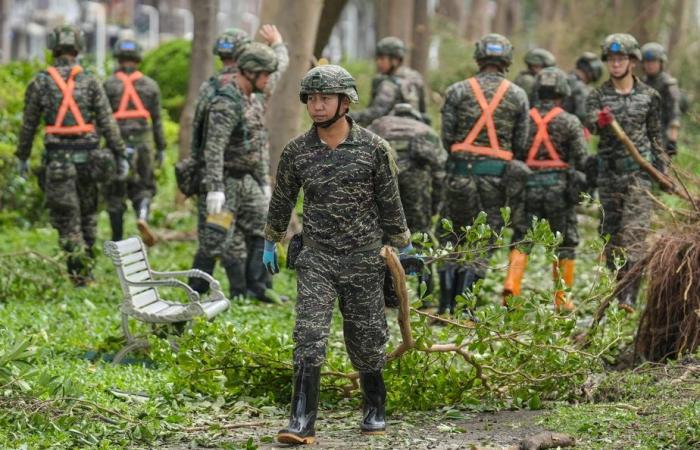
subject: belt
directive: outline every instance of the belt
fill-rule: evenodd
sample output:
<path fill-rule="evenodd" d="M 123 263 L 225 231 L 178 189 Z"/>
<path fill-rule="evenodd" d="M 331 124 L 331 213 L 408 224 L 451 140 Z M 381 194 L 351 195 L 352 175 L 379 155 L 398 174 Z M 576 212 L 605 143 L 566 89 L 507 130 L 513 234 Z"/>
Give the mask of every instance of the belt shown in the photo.
<path fill-rule="evenodd" d="M 90 158 L 90 150 L 52 150 L 45 152 L 44 157 L 45 161 L 49 162 L 56 161 L 71 162 L 75 164 L 80 164 L 87 163 Z"/>
<path fill-rule="evenodd" d="M 566 181 L 566 177 L 567 173 L 566 170 L 559 169 L 557 170 L 534 170 L 532 175 L 528 176 L 527 187 L 542 187 L 553 186 L 559 184 L 563 181 Z"/>
<path fill-rule="evenodd" d="M 599 160 L 599 169 L 602 170 L 606 169 L 610 171 L 617 172 L 630 172 L 642 170 L 640 166 L 631 156 L 625 156 L 627 157 L 617 159 L 601 158 Z M 641 154 L 648 161 L 647 155 Z"/>
<path fill-rule="evenodd" d="M 94 143 L 86 142 L 63 142 L 49 142 L 45 144 L 45 150 L 50 151 L 78 151 L 82 150 L 86 151 L 98 149 L 99 145 L 98 141 Z"/>
<path fill-rule="evenodd" d="M 329 253 L 342 254 L 352 254 L 370 251 L 374 250 L 378 250 L 383 246 L 381 239 L 379 239 L 368 244 L 362 246 L 356 247 L 348 251 L 342 251 L 321 243 L 309 238 L 305 233 L 303 236 L 303 245 L 313 249 L 318 250 Z"/>
<path fill-rule="evenodd" d="M 478 176 L 501 176 L 505 168 L 506 162 L 492 159 L 466 160 L 450 159 L 447 164 L 447 171 L 452 174 L 464 176 L 469 176 L 473 175 Z"/>

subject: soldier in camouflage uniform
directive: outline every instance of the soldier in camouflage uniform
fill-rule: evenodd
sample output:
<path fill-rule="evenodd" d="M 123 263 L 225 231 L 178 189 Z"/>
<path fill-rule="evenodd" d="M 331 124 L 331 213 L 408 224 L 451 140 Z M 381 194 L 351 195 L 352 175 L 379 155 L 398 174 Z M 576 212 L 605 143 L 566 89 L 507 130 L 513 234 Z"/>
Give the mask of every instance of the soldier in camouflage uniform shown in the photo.
<path fill-rule="evenodd" d="M 577 59 L 575 69 L 567 75 L 571 93 L 563 102 L 562 108 L 566 111 L 577 116 L 582 123 L 586 123 L 586 99 L 591 90 L 590 85 L 596 82 L 601 78 L 603 70 L 603 65 L 601 60 L 596 54 L 589 52 L 585 52 Z"/>
<path fill-rule="evenodd" d="M 527 69 L 520 72 L 513 81 L 516 85 L 522 88 L 526 93 L 530 102 L 534 104 L 535 96 L 534 84 L 536 75 L 544 68 L 556 66 L 556 59 L 552 53 L 542 48 L 536 48 L 527 52 L 524 58 L 524 62 L 527 64 Z"/>
<path fill-rule="evenodd" d="M 526 202 L 527 222 L 531 223 L 534 218 L 545 219 L 549 222 L 552 231 L 563 235 L 563 241 L 559 248 L 558 261 L 553 262 L 553 274 L 556 285 L 561 278 L 569 288 L 573 285 L 575 249 L 579 242 L 575 206 L 578 202 L 579 191 L 583 188 L 585 177 L 583 173 L 587 149 L 581 122 L 572 114 L 565 112 L 561 107 L 563 100 L 571 94 L 566 74 L 558 68 L 550 67 L 539 72 L 535 80 L 536 103 L 530 112 L 530 128 L 527 151 L 515 156 L 525 162 L 533 172 L 528 181 Z M 513 295 L 519 295 L 521 282 L 527 261 L 527 254 L 516 250 L 518 256 L 510 259 L 516 263 L 509 267 L 504 290 Z M 557 290 L 555 297 L 555 308 L 570 311 L 574 309 L 573 301 L 565 298 L 563 291 Z M 520 241 L 524 236 L 514 236 L 514 241 Z"/>
<path fill-rule="evenodd" d="M 477 42 L 474 55 L 480 70 L 473 78 L 453 84 L 446 92 L 442 113 L 442 139 L 444 148 L 449 150 L 442 216 L 452 220 L 454 231 L 470 225 L 481 211 L 486 211 L 489 225 L 496 230 L 503 226 L 500 209 L 508 205 L 511 210 L 511 219 L 517 231 L 527 227 L 524 216 L 524 199 L 528 170 L 522 162 L 513 159 L 514 154 L 522 154 L 526 148 L 529 125 L 529 106 L 526 93 L 519 87 L 505 79 L 504 75 L 512 60 L 512 46 L 508 39 L 498 34 L 488 34 Z M 439 270 L 441 291 L 439 312 L 443 313 L 448 308 L 454 313 L 454 298 L 472 286 L 479 279 L 485 276 L 485 260 L 480 258 L 468 264 L 445 264 Z M 456 246 L 461 243 L 461 236 L 451 234 L 443 238 Z"/>
<path fill-rule="evenodd" d="M 368 129 L 388 141 L 394 153 L 398 168 L 398 180 L 400 193 L 408 227 L 412 232 L 429 233 L 431 224 L 431 217 L 438 212 L 445 174 L 444 168 L 448 156 L 443 148 L 439 137 L 428 124 L 423 123 L 420 113 L 408 103 L 401 103 L 394 106 L 390 114 L 374 121 Z M 420 280 L 426 283 L 426 295 L 432 292 L 432 276 L 430 271 L 420 275 Z"/>
<path fill-rule="evenodd" d="M 26 89 L 23 122 L 16 153 L 22 176 L 26 172 L 35 134 L 42 118 L 45 123 L 44 149 L 41 181 L 52 225 L 58 230 L 60 246 L 68 253 L 67 268 L 74 283 L 80 287 L 90 280 L 97 221 L 98 182 L 113 175 L 126 176 L 125 148 L 107 98 L 99 81 L 77 64 L 77 56 L 84 46 L 84 36 L 77 27 L 62 26 L 53 30 L 49 37 L 49 47 L 53 52 L 54 64 L 38 74 Z M 99 149 L 99 135 L 104 136 L 117 164 L 116 169 L 111 155 Z"/>
<path fill-rule="evenodd" d="M 295 263 L 298 277 L 296 315 L 294 334 L 294 391 L 289 426 L 278 433 L 278 441 L 293 444 L 312 443 L 318 402 L 321 366 L 325 358 L 327 342 L 334 303 L 339 297 L 346 345 L 352 365 L 359 372 L 363 398 L 362 432 L 369 434 L 383 433 L 385 428 L 384 407 L 386 392 L 382 372 L 386 360 L 385 347 L 388 337 L 383 298 L 384 262 L 379 252 L 384 237 L 404 254 L 410 249 L 410 234 L 405 221 L 396 178 L 396 168 L 388 142 L 358 125 L 346 115 L 349 105 L 358 101 L 354 78 L 344 69 L 334 65 L 323 65 L 310 70 L 301 82 L 300 98 L 315 124 L 309 131 L 291 141 L 282 153 L 265 229 L 265 250 L 263 261 L 270 272 L 277 273 L 276 242 L 283 241 L 300 189 L 304 189 L 303 222 L 303 248 Z"/>
<path fill-rule="evenodd" d="M 131 168 L 129 177 L 124 181 L 114 180 L 106 185 L 104 192 L 112 230 L 112 240 L 121 240 L 123 235 L 123 215 L 126 209 L 126 197 L 130 199 L 137 216 L 137 226 L 144 242 L 150 246 L 154 245 L 156 239 L 148 225 L 150 205 L 156 190 L 156 185 L 153 170 L 153 157 L 149 140 L 151 133 L 156 147 L 155 161 L 158 166 L 162 165 L 164 151 L 166 147 L 160 113 L 160 91 L 156 82 L 151 78 L 142 74 L 138 69 L 138 65 L 142 58 L 142 49 L 135 40 L 124 39 L 116 42 L 113 53 L 119 65 L 115 73 L 105 81 L 104 87 L 127 148 L 127 155 Z"/>
<path fill-rule="evenodd" d="M 653 187 L 650 176 L 637 164 L 627 152 L 623 144 L 608 126 L 615 118 L 644 158 L 648 160 L 660 170 L 665 170 L 663 155 L 660 118 L 661 100 L 657 92 L 633 75 L 633 70 L 642 57 L 637 40 L 629 34 L 620 33 L 607 36 L 602 45 L 602 59 L 606 64 L 611 78 L 588 96 L 587 104 L 589 129 L 600 136 L 598 151 L 599 170 L 598 179 L 599 195 L 603 210 L 600 229 L 601 234 L 611 236 L 605 252 L 609 268 L 614 269 L 614 253 L 622 250 L 627 261 L 617 274 L 619 280 L 629 269 L 643 257 L 645 237 L 649 229 L 653 202 L 645 192 Z M 636 279 L 618 292 L 617 297 L 621 307 L 633 311 L 641 279 Z"/>
<path fill-rule="evenodd" d="M 420 112 L 424 122 L 429 123 L 425 95 L 425 84 L 421 75 L 414 70 L 403 65 L 403 61 L 406 51 L 404 43 L 401 39 L 394 37 L 387 37 L 380 40 L 377 44 L 375 54 L 378 74 L 373 78 L 369 107 L 364 110 L 351 113 L 351 117 L 360 125 L 367 126 L 380 117 L 387 115 L 397 103 L 409 103 Z"/>
<path fill-rule="evenodd" d="M 668 155 L 672 157 L 677 153 L 677 143 L 681 114 L 681 93 L 676 79 L 665 70 L 665 66 L 668 61 L 666 51 L 661 44 L 651 42 L 644 45 L 641 49 L 645 76 L 642 78 L 643 82 L 655 89 L 659 93 L 662 102 L 661 119 L 664 147 Z"/>

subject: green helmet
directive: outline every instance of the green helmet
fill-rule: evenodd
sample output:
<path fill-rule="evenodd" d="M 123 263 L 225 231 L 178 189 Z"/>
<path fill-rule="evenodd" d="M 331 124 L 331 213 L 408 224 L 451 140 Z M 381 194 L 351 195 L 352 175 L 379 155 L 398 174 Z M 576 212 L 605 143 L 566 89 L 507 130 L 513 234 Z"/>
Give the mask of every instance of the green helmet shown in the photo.
<path fill-rule="evenodd" d="M 235 28 L 227 28 L 216 40 L 212 50 L 213 54 L 218 56 L 223 59 L 233 58 L 234 59 L 238 59 L 245 45 L 252 42 L 247 32 L 241 29 Z"/>
<path fill-rule="evenodd" d="M 375 56 L 386 56 L 396 58 L 403 60 L 406 50 L 404 42 L 400 39 L 396 37 L 386 37 L 377 42 L 375 53 Z"/>
<path fill-rule="evenodd" d="M 525 63 L 529 66 L 531 65 L 535 65 L 543 67 L 551 67 L 556 65 L 556 59 L 554 55 L 546 49 L 540 48 L 536 48 L 527 52 L 524 59 Z"/>
<path fill-rule="evenodd" d="M 85 47 L 85 39 L 84 34 L 80 28 L 70 25 L 64 25 L 54 28 L 48 36 L 48 48 L 54 52 L 71 51 L 78 53 Z"/>
<path fill-rule="evenodd" d="M 409 103 L 396 103 L 390 112 L 390 115 L 402 117 L 408 117 L 419 121 L 423 121 L 423 117 L 420 112 Z"/>
<path fill-rule="evenodd" d="M 624 33 L 617 33 L 607 36 L 603 42 L 601 59 L 605 62 L 610 54 L 620 54 L 635 58 L 639 61 L 641 61 L 642 57 L 639 44 L 635 37 L 630 34 Z"/>
<path fill-rule="evenodd" d="M 474 56 L 474 58 L 480 66 L 491 62 L 506 68 L 512 63 L 512 58 L 513 46 L 507 38 L 499 34 L 492 33 L 486 35 L 476 42 Z"/>
<path fill-rule="evenodd" d="M 664 48 L 661 44 L 654 42 L 649 42 L 642 46 L 641 50 L 643 61 L 660 61 L 663 63 L 667 63 L 667 56 L 666 52 Z"/>
<path fill-rule="evenodd" d="M 558 68 L 554 67 L 547 67 L 543 69 L 536 75 L 535 80 L 534 89 L 540 98 L 555 97 L 568 97 L 571 93 L 571 89 L 568 82 L 568 78 L 565 72 Z"/>
<path fill-rule="evenodd" d="M 595 82 L 599 80 L 602 76 L 603 72 L 603 66 L 602 62 L 599 57 L 595 54 L 591 52 L 585 52 L 576 60 L 576 68 L 586 73 L 591 82 Z"/>
<path fill-rule="evenodd" d="M 263 72 L 267 72 L 271 73 L 277 70 L 278 61 L 275 52 L 267 45 L 257 42 L 252 42 L 244 46 L 237 60 L 239 70 L 255 73 Z"/>
<path fill-rule="evenodd" d="M 140 44 L 134 40 L 130 39 L 119 39 L 115 44 L 113 48 L 113 54 L 115 58 L 120 59 L 131 59 L 137 61 L 142 61 L 142 48 Z"/>
<path fill-rule="evenodd" d="M 355 80 L 349 72 L 341 66 L 335 65 L 320 65 L 309 70 L 301 82 L 300 94 L 300 100 L 303 104 L 307 102 L 308 95 L 317 93 L 334 94 L 342 94 L 347 96 L 353 104 L 359 102 L 359 97 L 357 92 Z"/>

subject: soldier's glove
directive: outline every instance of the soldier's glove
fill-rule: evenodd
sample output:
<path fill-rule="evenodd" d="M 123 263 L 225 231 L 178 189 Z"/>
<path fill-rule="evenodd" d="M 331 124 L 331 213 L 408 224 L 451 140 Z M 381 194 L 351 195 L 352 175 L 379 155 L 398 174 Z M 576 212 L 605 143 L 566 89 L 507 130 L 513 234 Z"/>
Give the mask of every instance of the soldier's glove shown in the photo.
<path fill-rule="evenodd" d="M 597 125 L 600 129 L 604 128 L 612 123 L 615 119 L 613 115 L 608 106 L 605 106 L 600 112 L 599 110 L 597 121 Z"/>
<path fill-rule="evenodd" d="M 675 156 L 677 153 L 677 145 L 676 141 L 671 141 L 669 140 L 666 145 L 666 153 L 671 157 Z"/>
<path fill-rule="evenodd" d="M 225 196 L 224 192 L 214 191 L 207 193 L 206 200 L 207 214 L 217 214 L 221 213 L 223 207 L 225 202 Z"/>
<path fill-rule="evenodd" d="M 156 166 L 156 167 L 160 169 L 162 166 L 164 159 L 164 150 L 160 149 L 162 150 L 157 150 L 155 158 Z"/>
<path fill-rule="evenodd" d="M 269 203 L 271 199 L 272 195 L 272 189 L 270 185 L 268 184 L 267 184 L 262 187 L 263 193 L 267 202 Z"/>
<path fill-rule="evenodd" d="M 410 242 L 407 246 L 400 250 L 399 255 L 399 259 L 404 270 L 407 275 L 415 275 L 423 272 L 425 263 L 420 255 L 412 254 L 413 248 L 412 244 Z"/>
<path fill-rule="evenodd" d="M 17 165 L 17 171 L 19 176 L 24 179 L 27 179 L 27 174 L 29 166 L 28 160 L 23 160 L 19 159 Z"/>
<path fill-rule="evenodd" d="M 117 166 L 117 170 L 116 179 L 120 181 L 126 180 L 128 176 L 130 167 L 127 159 L 120 157 L 118 157 L 116 161 Z"/>
<path fill-rule="evenodd" d="M 275 242 L 265 240 L 264 246 L 264 250 L 262 260 L 263 264 L 269 273 L 272 275 L 279 273 L 279 268 L 277 256 L 277 251 Z"/>

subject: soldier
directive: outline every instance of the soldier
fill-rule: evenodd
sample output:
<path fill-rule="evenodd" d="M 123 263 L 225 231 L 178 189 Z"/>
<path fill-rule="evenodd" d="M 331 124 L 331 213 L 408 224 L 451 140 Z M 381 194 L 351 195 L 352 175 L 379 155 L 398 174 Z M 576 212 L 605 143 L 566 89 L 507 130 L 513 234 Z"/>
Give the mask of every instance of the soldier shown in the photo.
<path fill-rule="evenodd" d="M 153 166 L 153 156 L 150 149 L 149 134 L 152 134 L 156 150 L 155 158 L 156 166 L 161 167 L 163 160 L 163 153 L 166 147 L 160 113 L 160 91 L 156 81 L 138 71 L 138 65 L 142 58 L 142 47 L 134 40 L 125 39 L 116 41 L 113 51 L 114 56 L 118 61 L 118 67 L 114 74 L 105 81 L 104 87 L 127 148 L 126 153 L 132 170 L 126 180 L 114 180 L 105 186 L 105 197 L 112 230 L 112 240 L 121 240 L 123 236 L 123 215 L 126 209 L 126 197 L 130 198 L 137 217 L 137 226 L 143 240 L 149 246 L 155 245 L 156 238 L 148 226 L 149 210 L 156 188 Z"/>
<path fill-rule="evenodd" d="M 602 59 L 606 65 L 611 78 L 590 94 L 587 101 L 588 125 L 591 132 L 600 136 L 598 148 L 599 169 L 598 180 L 599 195 L 603 210 L 600 228 L 601 234 L 611 236 L 605 251 L 608 267 L 615 269 L 614 258 L 615 252 L 622 251 L 627 261 L 618 273 L 618 280 L 622 279 L 627 271 L 643 257 L 645 237 L 649 229 L 653 202 L 645 192 L 652 187 L 651 179 L 632 158 L 627 152 L 623 144 L 608 126 L 615 118 L 644 158 L 650 161 L 660 170 L 665 170 L 663 155 L 660 118 L 661 100 L 657 92 L 633 75 L 633 70 L 642 57 L 637 40 L 630 34 L 618 33 L 607 36 L 602 45 Z M 617 295 L 620 306 L 629 312 L 633 311 L 641 279 L 637 278 L 620 290 Z"/>
<path fill-rule="evenodd" d="M 366 126 L 376 119 L 388 114 L 396 103 L 409 103 L 420 112 L 424 122 L 429 123 L 425 98 L 425 84 L 423 78 L 418 72 L 403 65 L 403 61 L 406 51 L 404 43 L 401 39 L 394 37 L 386 37 L 377 42 L 375 54 L 378 74 L 373 78 L 370 102 L 370 106 L 364 110 L 351 113 L 351 117 L 360 125 Z"/>
<path fill-rule="evenodd" d="M 447 89 L 442 110 L 442 145 L 449 150 L 442 217 L 452 219 L 454 231 L 471 224 L 481 210 L 486 212 L 489 224 L 494 230 L 504 226 L 500 211 L 501 207 L 510 206 L 513 226 L 518 230 L 528 227 L 524 219 L 524 199 L 528 170 L 522 162 L 513 159 L 514 154 L 521 154 L 525 151 L 529 125 L 529 106 L 526 93 L 519 87 L 505 79 L 504 75 L 512 60 L 512 46 L 508 39 L 498 34 L 489 34 L 477 41 L 474 56 L 480 70 L 474 77 L 454 84 Z M 485 277 L 484 260 L 478 259 L 471 263 L 460 266 L 450 263 L 439 269 L 441 293 L 439 313 L 444 313 L 447 308 L 454 312 L 454 297 L 470 288 L 479 279 Z M 461 237 L 453 234 L 446 238 L 455 246 L 461 243 Z"/>
<path fill-rule="evenodd" d="M 582 123 L 586 123 L 586 99 L 591 90 L 590 85 L 596 82 L 601 78 L 603 70 L 603 66 L 602 62 L 598 56 L 591 52 L 584 52 L 576 62 L 575 68 L 568 76 L 568 82 L 570 87 L 571 93 L 562 103 L 562 107 L 565 111 L 577 116 Z"/>
<path fill-rule="evenodd" d="M 410 250 L 410 233 L 406 225 L 396 179 L 396 168 L 387 142 L 358 125 L 346 115 L 350 104 L 359 102 L 354 79 L 344 68 L 333 65 L 323 65 L 310 70 L 301 82 L 300 98 L 314 123 L 310 130 L 288 143 L 281 156 L 266 225 L 264 263 L 271 273 L 278 272 L 276 244 L 284 238 L 300 189 L 304 189 L 303 220 L 303 248 L 295 263 L 298 276 L 296 311 L 293 396 L 289 426 L 278 433 L 278 442 L 296 444 L 313 443 L 319 395 L 321 366 L 324 360 L 334 302 L 339 297 L 346 345 L 352 365 L 359 373 L 363 399 L 362 433 L 383 434 L 385 429 L 385 388 L 382 371 L 386 360 L 385 345 L 388 339 L 388 330 L 384 311 L 383 286 L 385 265 L 379 251 L 384 237 L 404 255 Z"/>
<path fill-rule="evenodd" d="M 538 99 L 530 112 L 529 150 L 515 156 L 524 162 L 533 172 L 528 181 L 526 201 L 527 223 L 531 223 L 533 218 L 546 219 L 549 223 L 552 231 L 563 235 L 563 241 L 559 248 L 558 261 L 553 262 L 553 276 L 556 285 L 561 277 L 569 288 L 573 286 L 575 249 L 578 244 L 577 221 L 575 209 L 585 177 L 583 173 L 587 149 L 581 122 L 572 114 L 565 112 L 561 107 L 563 100 L 571 94 L 566 74 L 557 67 L 544 68 L 536 75 L 534 88 Z M 504 288 L 504 294 L 519 295 L 522 277 L 527 263 L 527 254 L 515 249 L 513 253 Z M 563 291 L 558 290 L 555 295 L 555 306 L 557 310 L 573 311 L 574 307 L 573 301 L 566 299 Z M 514 236 L 514 241 L 520 241 L 524 236 Z"/>
<path fill-rule="evenodd" d="M 405 216 L 409 229 L 414 232 L 429 233 L 431 224 L 431 217 L 437 213 L 441 199 L 442 185 L 445 175 L 444 167 L 448 156 L 443 148 L 438 135 L 426 124 L 422 122 L 421 114 L 407 102 L 395 105 L 390 114 L 374 121 L 368 129 L 388 141 L 396 157 L 398 169 L 398 183 Z M 420 280 L 426 283 L 426 295 L 432 292 L 432 276 L 428 271 L 420 275 Z"/>
<path fill-rule="evenodd" d="M 662 136 L 665 150 L 668 155 L 672 157 L 676 155 L 678 134 L 680 126 L 681 108 L 681 94 L 677 80 L 664 69 L 668 60 L 665 48 L 660 44 L 651 42 L 644 45 L 641 50 L 643 62 L 643 68 L 645 75 L 642 79 L 645 83 L 655 89 L 660 95 L 662 104 L 661 115 Z"/>
<path fill-rule="evenodd" d="M 556 66 L 556 59 L 552 53 L 542 48 L 536 48 L 527 52 L 524 58 L 527 68 L 519 73 L 513 82 L 524 90 L 528 96 L 530 103 L 534 103 L 534 87 L 535 77 L 543 68 Z"/>
<path fill-rule="evenodd" d="M 68 253 L 67 269 L 75 286 L 84 286 L 92 277 L 93 247 L 96 237 L 98 194 L 97 182 L 115 174 L 114 160 L 110 154 L 99 150 L 99 135 L 103 135 L 116 160 L 118 177 L 125 177 L 129 166 L 124 158 L 125 148 L 102 86 L 96 78 L 83 70 L 77 62 L 77 55 L 84 47 L 84 37 L 80 29 L 66 25 L 55 28 L 49 36 L 49 48 L 53 51 L 54 63 L 32 80 L 26 91 L 24 115 L 16 155 L 19 160 L 20 175 L 26 174 L 34 136 L 42 118 L 45 122 L 44 153 L 40 179 L 45 196 L 51 222 L 58 232 L 60 245 Z"/>

